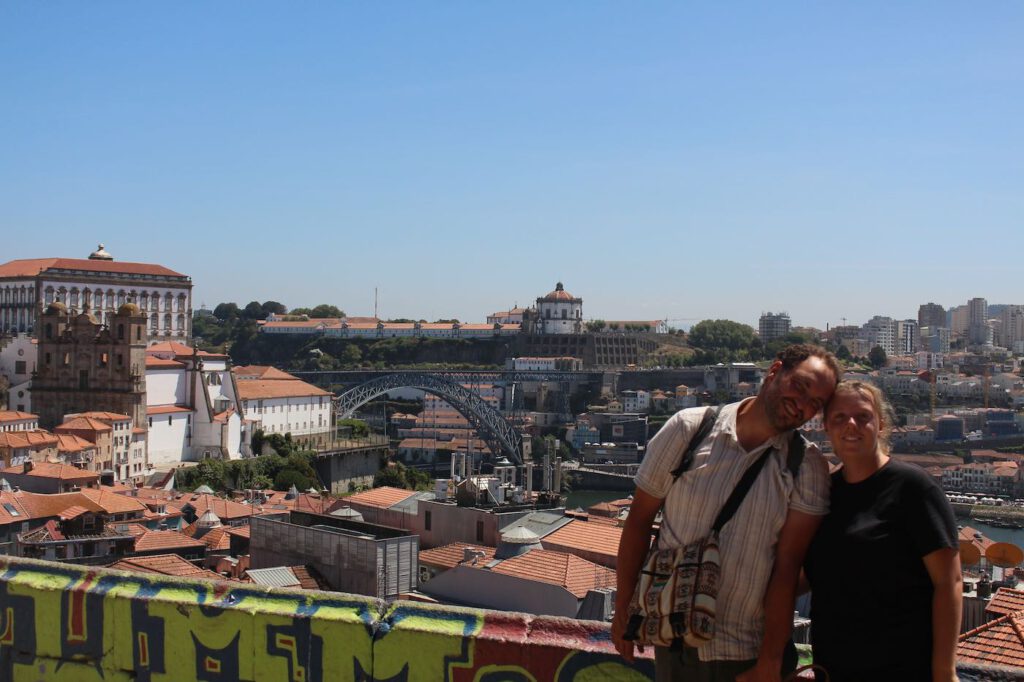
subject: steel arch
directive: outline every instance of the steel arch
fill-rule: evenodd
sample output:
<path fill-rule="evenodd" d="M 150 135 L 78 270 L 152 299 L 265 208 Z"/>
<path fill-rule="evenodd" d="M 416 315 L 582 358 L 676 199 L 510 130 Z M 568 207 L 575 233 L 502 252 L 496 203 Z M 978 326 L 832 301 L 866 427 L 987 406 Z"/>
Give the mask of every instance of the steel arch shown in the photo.
<path fill-rule="evenodd" d="M 391 390 L 407 387 L 421 389 L 445 399 L 461 414 L 466 418 L 495 454 L 500 451 L 516 464 L 522 464 L 521 450 L 522 437 L 501 414 L 479 396 L 458 383 L 432 374 L 404 372 L 400 374 L 391 374 L 371 380 L 341 394 L 337 400 L 337 413 L 340 418 L 350 418 L 358 407 Z"/>

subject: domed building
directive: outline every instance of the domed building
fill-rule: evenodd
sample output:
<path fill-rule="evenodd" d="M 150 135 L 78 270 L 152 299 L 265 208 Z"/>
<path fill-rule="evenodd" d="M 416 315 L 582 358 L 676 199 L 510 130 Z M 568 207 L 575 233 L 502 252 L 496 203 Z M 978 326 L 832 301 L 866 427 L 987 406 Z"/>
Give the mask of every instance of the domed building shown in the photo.
<path fill-rule="evenodd" d="M 543 334 L 579 334 L 583 332 L 582 299 L 575 297 L 564 289 L 562 282 L 557 282 L 555 290 L 536 300 L 537 315 L 536 332 Z"/>

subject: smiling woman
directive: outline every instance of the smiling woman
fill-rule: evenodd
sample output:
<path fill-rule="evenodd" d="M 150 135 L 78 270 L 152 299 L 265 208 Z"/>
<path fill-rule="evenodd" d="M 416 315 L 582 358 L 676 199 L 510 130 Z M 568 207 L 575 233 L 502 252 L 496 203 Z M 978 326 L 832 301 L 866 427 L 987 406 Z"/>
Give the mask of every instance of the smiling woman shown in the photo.
<path fill-rule="evenodd" d="M 831 507 L 809 549 L 805 569 L 812 591 L 812 634 L 815 663 L 825 666 L 834 682 L 861 680 L 955 680 L 954 656 L 961 611 L 961 582 L 956 525 L 951 508 L 940 488 L 922 469 L 890 459 L 888 437 L 893 414 L 876 386 L 860 382 L 841 382 L 825 410 L 825 427 L 843 467 L 833 475 Z"/>

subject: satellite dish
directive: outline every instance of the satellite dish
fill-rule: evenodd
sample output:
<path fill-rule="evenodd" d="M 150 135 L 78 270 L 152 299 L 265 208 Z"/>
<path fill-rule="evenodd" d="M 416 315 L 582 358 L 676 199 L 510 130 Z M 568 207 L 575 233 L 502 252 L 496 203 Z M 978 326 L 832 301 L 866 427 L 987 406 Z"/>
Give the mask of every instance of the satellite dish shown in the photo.
<path fill-rule="evenodd" d="M 981 558 L 981 551 L 973 542 L 966 540 L 961 540 L 959 544 L 959 554 L 962 566 L 970 566 L 978 564 Z"/>
<path fill-rule="evenodd" d="M 1024 551 L 1019 547 L 1011 543 L 999 542 L 991 545 L 985 550 L 985 557 L 989 562 L 995 566 L 1006 568 L 1019 565 L 1024 559 Z"/>

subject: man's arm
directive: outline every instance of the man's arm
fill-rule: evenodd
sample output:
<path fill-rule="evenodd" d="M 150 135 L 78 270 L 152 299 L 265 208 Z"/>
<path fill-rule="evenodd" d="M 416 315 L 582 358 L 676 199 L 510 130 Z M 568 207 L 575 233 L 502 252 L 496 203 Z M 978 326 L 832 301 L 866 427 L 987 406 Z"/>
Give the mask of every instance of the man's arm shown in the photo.
<path fill-rule="evenodd" d="M 790 510 L 780 533 L 773 570 L 764 596 L 765 632 L 756 666 L 737 677 L 737 682 L 777 681 L 781 679 L 782 660 L 785 647 L 791 636 L 794 604 L 802 566 L 808 547 L 823 517 Z"/>
<path fill-rule="evenodd" d="M 662 505 L 663 500 L 655 497 L 637 488 L 621 535 L 617 558 L 617 586 L 614 617 L 612 625 L 612 637 L 616 648 L 626 660 L 632 662 L 634 658 L 634 643 L 623 639 L 629 615 L 629 607 L 640 571 L 650 547 L 652 526 L 655 518 Z"/>
<path fill-rule="evenodd" d="M 962 600 L 962 577 L 957 549 L 943 548 L 924 555 L 923 560 L 933 585 L 932 619 L 933 641 L 932 664 L 932 677 L 935 682 L 949 682 L 957 680 L 955 665 L 956 648 L 961 622 Z"/>

